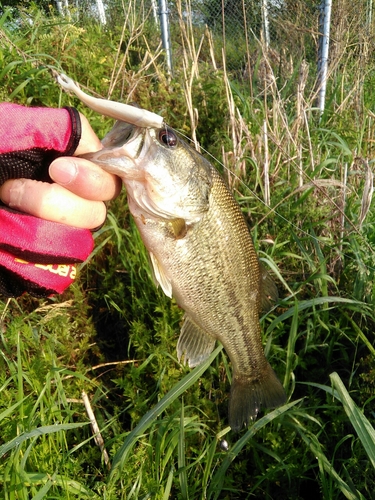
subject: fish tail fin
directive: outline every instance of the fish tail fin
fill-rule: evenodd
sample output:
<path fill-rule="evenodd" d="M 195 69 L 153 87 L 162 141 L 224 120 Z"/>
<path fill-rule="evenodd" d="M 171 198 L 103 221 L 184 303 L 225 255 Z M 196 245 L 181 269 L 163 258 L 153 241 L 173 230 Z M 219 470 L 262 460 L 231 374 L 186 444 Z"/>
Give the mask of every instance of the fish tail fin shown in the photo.
<path fill-rule="evenodd" d="M 283 404 L 286 400 L 286 395 L 283 387 L 276 375 L 271 366 L 267 363 L 261 377 L 257 378 L 251 378 L 243 374 L 234 374 L 231 389 L 229 405 L 229 424 L 233 431 L 237 432 L 241 430 L 243 426 L 248 424 L 250 420 L 255 420 L 261 407 L 266 408 L 274 408 Z"/>

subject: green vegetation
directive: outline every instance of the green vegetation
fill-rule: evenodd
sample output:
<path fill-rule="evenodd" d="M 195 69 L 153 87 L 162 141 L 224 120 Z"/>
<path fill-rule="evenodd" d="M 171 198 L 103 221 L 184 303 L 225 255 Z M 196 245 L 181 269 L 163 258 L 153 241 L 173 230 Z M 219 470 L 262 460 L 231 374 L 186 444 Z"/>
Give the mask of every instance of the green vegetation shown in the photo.
<path fill-rule="evenodd" d="M 112 203 L 106 225 L 97 233 L 95 255 L 81 268 L 79 279 L 64 295 L 40 301 L 30 297 L 0 302 L 0 499 L 205 499 L 372 499 L 375 491 L 375 375 L 374 320 L 375 218 L 367 185 L 372 182 L 374 135 L 373 119 L 375 67 L 364 44 L 348 31 L 332 68 L 326 110 L 320 120 L 314 109 L 313 67 L 296 56 L 285 78 L 258 45 L 258 62 L 253 74 L 239 80 L 226 73 L 219 59 L 214 70 L 209 37 L 199 33 L 196 26 L 182 25 L 175 39 L 175 77 L 166 77 L 157 31 L 149 18 L 145 23 L 131 1 L 126 25 L 101 26 L 89 20 L 82 24 L 42 13 L 35 6 L 21 12 L 16 21 L 6 9 L 0 21 L 0 98 L 30 105 L 76 105 L 89 119 L 100 137 L 111 127 L 111 121 L 85 108 L 72 96 L 62 93 L 51 77 L 50 68 L 61 69 L 92 93 L 116 100 L 130 100 L 163 115 L 180 133 L 195 137 L 208 152 L 223 161 L 218 166 L 235 193 L 251 228 L 259 255 L 277 282 L 281 299 L 276 308 L 262 318 L 265 352 L 287 391 L 289 401 L 283 407 L 261 414 L 255 423 L 236 436 L 227 426 L 227 403 L 231 374 L 228 358 L 219 346 L 206 363 L 192 371 L 178 362 L 175 351 L 182 311 L 153 286 L 145 251 L 127 210 L 125 193 Z M 96 444 L 81 392 L 88 394 L 109 460 Z"/>

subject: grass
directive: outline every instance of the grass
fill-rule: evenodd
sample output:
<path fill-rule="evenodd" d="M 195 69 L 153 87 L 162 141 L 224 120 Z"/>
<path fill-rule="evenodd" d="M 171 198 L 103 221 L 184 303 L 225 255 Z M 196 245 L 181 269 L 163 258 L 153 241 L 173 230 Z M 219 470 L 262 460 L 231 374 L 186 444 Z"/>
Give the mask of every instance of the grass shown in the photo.
<path fill-rule="evenodd" d="M 65 71 L 94 94 L 134 100 L 162 115 L 181 133 L 196 137 L 203 149 L 222 161 L 211 159 L 229 182 L 249 223 L 258 253 L 278 284 L 281 301 L 261 320 L 266 355 L 282 380 L 289 399 L 283 407 L 266 413 L 237 436 L 227 426 L 227 402 L 231 376 L 229 360 L 219 346 L 205 364 L 191 371 L 176 360 L 176 346 L 182 311 L 153 286 L 145 251 L 128 212 L 124 193 L 111 204 L 106 225 L 95 235 L 97 248 L 80 270 L 80 279 L 62 296 L 40 301 L 27 296 L 0 304 L 0 499 L 226 499 L 260 498 L 297 500 L 307 498 L 348 499 L 372 499 L 375 484 L 374 449 L 374 268 L 374 213 L 365 207 L 373 150 L 373 63 L 364 57 L 365 77 L 351 51 L 344 51 L 338 67 L 333 64 L 326 111 L 319 120 L 315 112 L 313 82 L 298 54 L 292 59 L 292 77 L 270 79 L 266 88 L 255 74 L 251 86 L 225 72 L 216 43 L 189 24 L 179 30 L 181 38 L 174 48 L 181 56 L 173 79 L 166 78 L 158 48 L 158 39 L 149 20 L 143 23 L 135 3 L 129 2 L 126 24 L 103 28 L 92 22 L 73 23 L 42 14 L 34 7 L 21 13 L 21 20 L 31 14 L 34 24 L 22 21 L 15 29 L 7 10 L 1 20 L 0 98 L 31 105 L 75 105 L 86 114 L 101 138 L 111 126 L 111 121 L 84 108 L 74 97 L 61 93 L 50 76 L 50 66 Z M 87 393 L 109 458 L 109 466 L 95 440 L 81 392 Z M 268 55 L 257 45 L 258 68 L 264 67 Z M 345 87 L 361 98 L 347 99 Z M 268 176 L 264 175 L 264 158 L 268 158 Z M 270 73 L 278 74 L 270 58 Z M 354 43 L 356 37 L 350 33 L 347 40 Z M 305 88 L 298 79 L 304 77 Z"/>

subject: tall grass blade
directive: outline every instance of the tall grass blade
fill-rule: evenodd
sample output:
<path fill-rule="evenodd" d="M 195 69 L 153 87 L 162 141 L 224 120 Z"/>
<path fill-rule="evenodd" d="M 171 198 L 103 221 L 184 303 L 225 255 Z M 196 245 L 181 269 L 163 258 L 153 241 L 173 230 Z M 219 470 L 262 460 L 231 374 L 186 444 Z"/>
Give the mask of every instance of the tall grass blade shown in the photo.
<path fill-rule="evenodd" d="M 322 447 L 315 435 L 305 432 L 299 426 L 298 431 L 302 438 L 318 461 L 322 484 L 326 484 L 324 473 L 328 474 L 333 479 L 335 484 L 348 500 L 357 500 L 365 498 L 357 490 L 350 487 L 338 474 L 331 463 L 323 452 Z"/>
<path fill-rule="evenodd" d="M 27 395 L 26 397 L 19 401 L 14 404 L 5 410 L 1 413 L 0 414 L 0 422 L 5 418 L 9 416 L 10 415 L 14 414 L 14 410 L 20 405 L 23 404 L 28 397 Z"/>
<path fill-rule="evenodd" d="M 186 468 L 185 453 L 185 437 L 184 414 L 184 405 L 182 400 L 181 408 L 180 423 L 180 428 L 178 446 L 178 465 L 179 471 L 178 471 L 180 483 L 181 494 L 183 499 L 188 500 L 189 497 L 188 492 L 188 485 Z"/>
<path fill-rule="evenodd" d="M 331 304 L 344 304 L 359 307 L 361 308 L 362 313 L 368 312 L 369 316 L 373 314 L 370 307 L 366 304 L 362 302 L 350 299 L 340 297 L 336 296 L 327 296 L 325 297 L 319 297 L 312 299 L 299 301 L 297 305 L 299 313 L 300 312 L 306 309 L 321 305 Z M 295 314 L 295 305 L 276 318 L 272 322 L 267 329 L 267 333 L 272 331 L 278 324 L 283 322 L 287 319 L 291 317 Z"/>
<path fill-rule="evenodd" d="M 284 387 L 287 393 L 288 392 L 289 384 L 292 380 L 292 374 L 296 363 L 296 359 L 295 346 L 298 339 L 298 323 L 299 316 L 298 305 L 298 301 L 295 302 L 294 313 L 292 318 L 292 322 L 288 339 L 285 374 L 284 381 Z"/>
<path fill-rule="evenodd" d="M 274 410 L 255 422 L 247 432 L 239 439 L 228 453 L 223 462 L 215 474 L 208 489 L 209 493 L 208 498 L 212 498 L 212 494 L 215 493 L 214 500 L 218 498 L 222 488 L 226 473 L 231 463 L 235 460 L 246 444 L 259 430 L 279 416 L 283 414 L 302 401 L 302 398 Z"/>
<path fill-rule="evenodd" d="M 39 427 L 28 432 L 25 432 L 6 443 L 0 447 L 0 458 L 13 449 L 29 439 L 39 436 L 79 428 L 89 424 L 89 422 L 85 422 L 81 423 L 70 423 L 66 424 L 50 425 Z"/>
<path fill-rule="evenodd" d="M 170 473 L 169 473 L 165 489 L 163 496 L 163 500 L 167 500 L 170 498 L 170 494 L 172 486 L 173 478 L 173 468 L 171 468 Z"/>
<path fill-rule="evenodd" d="M 207 456 L 206 461 L 206 465 L 204 469 L 204 472 L 202 482 L 202 486 L 203 498 L 207 498 L 207 488 L 209 481 L 210 476 L 212 473 L 212 465 L 217 445 L 217 439 L 213 438 L 208 448 Z"/>
<path fill-rule="evenodd" d="M 369 458 L 374 469 L 375 469 L 375 430 L 372 426 L 369 421 L 353 401 L 338 374 L 335 372 L 329 376 L 337 393 L 346 413 L 358 436 Z"/>
<path fill-rule="evenodd" d="M 57 470 L 48 480 L 44 485 L 38 492 L 37 494 L 32 497 L 32 500 L 42 500 L 48 492 L 53 485 L 55 481 L 57 474 Z"/>
<path fill-rule="evenodd" d="M 194 369 L 187 375 L 165 396 L 148 412 L 144 416 L 136 427 L 127 437 L 125 441 L 114 457 L 111 471 L 109 477 L 109 481 L 113 480 L 115 474 L 118 475 L 121 471 L 125 463 L 128 456 L 137 440 L 148 427 L 152 425 L 160 414 L 177 398 L 192 385 L 193 385 L 209 366 L 223 348 L 220 344 L 211 354 L 206 361 Z"/>
<path fill-rule="evenodd" d="M 371 343 L 363 332 L 358 326 L 354 320 L 347 314 L 344 311 L 344 315 L 346 319 L 350 322 L 353 328 L 353 329 L 361 340 L 366 346 L 371 354 L 371 355 L 375 357 L 375 348 L 372 343 Z"/>

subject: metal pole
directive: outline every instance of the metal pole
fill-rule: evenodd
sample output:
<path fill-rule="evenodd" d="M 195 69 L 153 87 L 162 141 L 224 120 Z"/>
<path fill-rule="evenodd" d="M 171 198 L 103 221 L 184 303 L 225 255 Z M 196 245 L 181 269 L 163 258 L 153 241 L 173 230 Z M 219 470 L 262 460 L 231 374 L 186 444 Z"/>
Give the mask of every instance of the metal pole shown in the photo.
<path fill-rule="evenodd" d="M 330 25 L 331 12 L 332 0 L 323 0 L 321 7 L 319 27 L 320 34 L 319 43 L 318 66 L 318 88 L 319 92 L 318 99 L 318 108 L 320 109 L 321 115 L 324 111 L 325 105 L 326 88 L 328 68 L 329 45 Z"/>
<path fill-rule="evenodd" d="M 159 0 L 159 11 L 161 30 L 161 34 L 163 47 L 166 53 L 166 61 L 169 74 L 172 74 L 172 58 L 170 38 L 169 23 L 168 15 L 169 17 L 169 12 L 167 4 L 167 0 Z"/>
<path fill-rule="evenodd" d="M 270 44 L 269 22 L 268 13 L 268 0 L 262 0 L 262 8 L 263 28 L 263 33 L 265 45 L 266 50 L 268 51 Z"/>
<path fill-rule="evenodd" d="M 96 0 L 98 9 L 99 19 L 102 25 L 106 25 L 106 19 L 104 6 L 102 0 Z"/>

